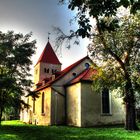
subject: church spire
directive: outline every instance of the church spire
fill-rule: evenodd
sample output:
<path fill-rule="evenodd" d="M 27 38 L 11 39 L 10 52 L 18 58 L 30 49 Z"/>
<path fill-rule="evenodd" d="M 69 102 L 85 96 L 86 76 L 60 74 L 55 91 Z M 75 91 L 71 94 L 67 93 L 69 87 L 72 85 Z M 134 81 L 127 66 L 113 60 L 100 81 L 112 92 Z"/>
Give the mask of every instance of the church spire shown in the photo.
<path fill-rule="evenodd" d="M 40 62 L 54 64 L 61 64 L 53 49 L 49 41 L 48 42 L 43 51 L 36 65 Z"/>
<path fill-rule="evenodd" d="M 34 83 L 36 84 L 41 82 L 45 79 L 47 78 L 51 78 L 55 73 L 56 72 L 61 71 L 61 64 L 54 51 L 49 41 L 49 39 L 40 57 L 35 66 L 34 73 Z"/>

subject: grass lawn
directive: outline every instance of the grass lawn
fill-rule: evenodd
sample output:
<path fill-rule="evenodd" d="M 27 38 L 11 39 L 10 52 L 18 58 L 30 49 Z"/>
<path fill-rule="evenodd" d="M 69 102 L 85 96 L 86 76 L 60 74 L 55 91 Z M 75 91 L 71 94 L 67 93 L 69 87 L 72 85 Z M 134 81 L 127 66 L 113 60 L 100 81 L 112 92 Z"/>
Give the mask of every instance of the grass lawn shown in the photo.
<path fill-rule="evenodd" d="M 89 128 L 80 128 L 61 126 L 39 126 L 23 124 L 22 122 L 18 121 L 4 121 L 3 123 L 2 121 L 2 125 L 0 128 L 0 140 L 140 140 L 140 131 L 132 132 L 127 131 L 122 128 L 124 127 L 115 127 Z"/>

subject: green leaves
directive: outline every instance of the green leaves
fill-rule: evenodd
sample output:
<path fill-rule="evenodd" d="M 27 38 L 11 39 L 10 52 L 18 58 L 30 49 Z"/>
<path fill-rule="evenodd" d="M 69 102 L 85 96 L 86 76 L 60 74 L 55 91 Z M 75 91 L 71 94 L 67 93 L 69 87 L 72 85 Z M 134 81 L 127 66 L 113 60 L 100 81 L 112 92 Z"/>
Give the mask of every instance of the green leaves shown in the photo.
<path fill-rule="evenodd" d="M 24 35 L 20 33 L 18 34 L 17 34 L 12 31 L 8 31 L 10 32 L 4 33 L 0 32 L 0 109 L 4 110 L 3 109 L 8 106 L 12 106 L 15 104 L 15 100 L 17 102 L 19 101 L 20 103 L 21 94 L 22 96 L 25 92 L 29 92 L 29 88 L 31 85 L 31 83 L 28 77 L 30 74 L 29 69 L 30 71 L 30 66 L 32 63 L 31 58 L 32 56 L 35 52 L 36 47 L 35 46 L 35 41 L 30 41 L 31 33 L 29 34 Z"/>
<path fill-rule="evenodd" d="M 126 9 L 129 5 L 130 7 L 130 1 L 128 0 L 120 0 L 119 5 L 120 3 L 120 7 L 121 5 L 124 6 Z"/>
<path fill-rule="evenodd" d="M 89 22 L 90 22 L 89 18 L 85 18 L 87 17 L 85 15 L 81 15 L 79 21 L 78 19 L 79 28 L 76 32 L 77 35 L 82 36 L 82 38 L 89 37 L 90 35 L 91 27 L 92 27 Z"/>

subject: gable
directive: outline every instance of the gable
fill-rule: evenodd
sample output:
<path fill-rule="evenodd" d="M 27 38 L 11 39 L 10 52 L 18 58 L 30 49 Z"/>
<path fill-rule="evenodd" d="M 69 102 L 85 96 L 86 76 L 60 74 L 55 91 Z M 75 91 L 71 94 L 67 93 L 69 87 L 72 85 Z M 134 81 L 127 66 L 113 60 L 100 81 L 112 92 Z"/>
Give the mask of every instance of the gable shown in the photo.
<path fill-rule="evenodd" d="M 81 62 L 80 60 L 80 63 L 79 63 L 75 66 L 71 68 L 69 68 L 69 67 L 62 71 L 63 72 L 64 71 L 65 72 L 68 68 L 69 70 L 64 74 L 63 75 L 60 79 L 59 79 L 54 82 L 53 85 L 65 85 L 70 81 L 79 75 L 82 71 L 86 69 L 86 64 L 89 63 L 91 65 L 92 62 L 90 58 L 88 57 L 84 58 Z"/>
<path fill-rule="evenodd" d="M 73 79 L 78 75 L 85 69 L 86 69 L 86 65 L 87 63 L 91 64 L 93 63 L 91 59 L 87 56 L 83 58 L 71 65 L 65 69 L 63 71 L 59 72 L 59 76 L 57 77 L 53 80 L 48 81 L 45 85 L 40 87 L 41 88 L 39 88 L 34 91 L 38 91 L 42 89 L 52 85 L 52 86 L 57 85 L 62 86 L 66 84 Z"/>

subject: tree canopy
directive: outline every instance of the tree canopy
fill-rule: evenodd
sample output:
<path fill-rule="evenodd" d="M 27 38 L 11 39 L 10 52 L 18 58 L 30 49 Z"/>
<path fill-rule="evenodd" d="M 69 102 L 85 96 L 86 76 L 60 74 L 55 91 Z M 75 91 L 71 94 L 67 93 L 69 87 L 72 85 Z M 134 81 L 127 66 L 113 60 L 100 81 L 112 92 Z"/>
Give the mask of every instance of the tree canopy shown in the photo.
<path fill-rule="evenodd" d="M 80 0 L 60 0 L 61 3 L 68 2 L 68 9 L 72 10 L 76 9 L 78 12 L 76 16 L 79 28 L 69 36 L 80 36 L 83 38 L 87 37 L 92 39 L 93 43 L 88 47 L 95 61 L 102 63 L 103 79 L 99 73 L 99 76 L 94 77 L 95 79 L 94 83 L 98 83 L 99 85 L 103 85 L 109 87 L 110 84 L 114 88 L 120 88 L 123 92 L 126 109 L 126 115 L 125 128 L 129 130 L 134 130 L 138 129 L 136 124 L 135 109 L 135 91 L 139 91 L 140 83 L 139 79 L 140 71 L 139 69 L 140 67 L 140 16 L 138 12 L 140 9 L 140 1 L 138 0 Z M 118 9 L 123 8 L 127 8 L 127 14 L 122 16 L 122 12 L 118 13 Z M 93 24 L 93 20 L 97 24 Z M 102 86 L 97 86 L 100 87 Z"/>
<path fill-rule="evenodd" d="M 35 46 L 36 40 L 30 41 L 31 33 L 24 35 L 20 33 L 15 33 L 12 31 L 8 31 L 10 32 L 4 33 L 0 32 L 0 122 L 1 120 L 2 114 L 4 110 L 6 107 L 15 106 L 19 107 L 21 103 L 23 103 L 25 102 L 21 100 L 21 95 L 24 95 L 25 93 L 30 91 L 31 80 L 29 78 L 31 75 L 29 71 L 30 71 L 30 66 L 32 63 L 31 58 L 32 56 L 35 52 L 36 47 Z"/>

